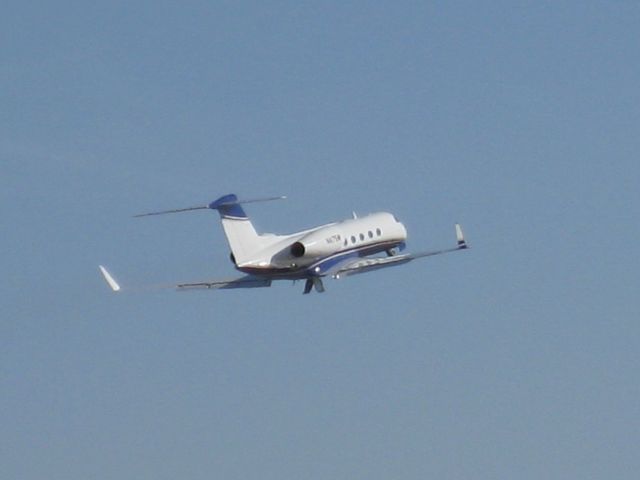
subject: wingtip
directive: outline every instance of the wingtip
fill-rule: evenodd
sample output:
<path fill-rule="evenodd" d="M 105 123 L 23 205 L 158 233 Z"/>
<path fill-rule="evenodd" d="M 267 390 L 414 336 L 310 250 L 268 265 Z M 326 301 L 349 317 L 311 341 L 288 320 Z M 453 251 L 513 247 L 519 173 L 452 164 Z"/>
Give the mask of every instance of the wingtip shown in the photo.
<path fill-rule="evenodd" d="M 455 224 L 456 233 L 457 245 L 459 249 L 464 249 L 468 248 L 468 246 L 464 237 L 464 236 L 461 225 L 458 223 Z"/>
<path fill-rule="evenodd" d="M 99 268 L 103 276 L 103 277 L 109 286 L 112 290 L 112 291 L 117 292 L 121 290 L 120 286 L 117 282 L 104 266 L 100 265 L 99 264 Z"/>

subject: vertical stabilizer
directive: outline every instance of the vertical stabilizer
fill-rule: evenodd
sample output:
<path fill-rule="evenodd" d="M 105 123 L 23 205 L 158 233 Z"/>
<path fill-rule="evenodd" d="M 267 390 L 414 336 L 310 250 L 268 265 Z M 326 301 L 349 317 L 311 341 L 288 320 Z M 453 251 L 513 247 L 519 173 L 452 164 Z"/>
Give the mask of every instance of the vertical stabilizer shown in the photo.
<path fill-rule="evenodd" d="M 234 193 L 222 197 L 209 204 L 209 208 L 218 211 L 224 231 L 236 265 L 242 264 L 248 260 L 258 251 L 262 248 L 262 243 L 260 238 Z"/>

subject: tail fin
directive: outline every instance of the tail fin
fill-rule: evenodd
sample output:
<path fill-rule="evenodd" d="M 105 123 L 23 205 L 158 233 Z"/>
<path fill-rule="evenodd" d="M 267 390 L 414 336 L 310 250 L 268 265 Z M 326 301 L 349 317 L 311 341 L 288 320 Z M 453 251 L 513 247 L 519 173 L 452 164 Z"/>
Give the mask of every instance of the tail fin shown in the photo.
<path fill-rule="evenodd" d="M 264 246 L 261 237 L 257 233 L 253 225 L 240 204 L 256 201 L 272 200 L 272 198 L 240 202 L 235 194 L 228 194 L 210 203 L 208 207 L 219 212 L 223 228 L 236 265 L 240 265 L 245 262 L 251 259 L 254 254 Z"/>
<path fill-rule="evenodd" d="M 152 212 L 135 215 L 135 217 L 144 217 L 208 209 L 217 210 L 220 215 L 224 231 L 236 265 L 240 265 L 251 259 L 253 255 L 265 245 L 266 237 L 258 235 L 241 205 L 245 203 L 254 203 L 287 198 L 285 196 L 239 200 L 235 194 L 229 194 L 219 198 L 207 205 Z"/>

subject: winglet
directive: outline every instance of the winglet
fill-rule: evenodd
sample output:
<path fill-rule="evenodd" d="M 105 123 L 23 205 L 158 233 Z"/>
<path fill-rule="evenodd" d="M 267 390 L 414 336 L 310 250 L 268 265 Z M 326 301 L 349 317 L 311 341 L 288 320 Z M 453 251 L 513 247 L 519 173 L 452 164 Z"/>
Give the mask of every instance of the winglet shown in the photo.
<path fill-rule="evenodd" d="M 457 243 L 458 249 L 464 249 L 468 248 L 468 246 L 464 238 L 462 229 L 460 225 L 461 224 L 455 224 Z"/>
<path fill-rule="evenodd" d="M 99 265 L 99 268 L 105 280 L 113 291 L 116 292 L 121 291 L 121 287 L 103 265 Z"/>

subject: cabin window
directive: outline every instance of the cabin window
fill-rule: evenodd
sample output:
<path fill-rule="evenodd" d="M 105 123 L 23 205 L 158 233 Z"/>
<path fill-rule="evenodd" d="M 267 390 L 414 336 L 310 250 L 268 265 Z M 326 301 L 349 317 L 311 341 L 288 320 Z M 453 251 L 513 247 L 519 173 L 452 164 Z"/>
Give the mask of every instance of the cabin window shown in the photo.
<path fill-rule="evenodd" d="M 344 241 L 344 246 L 347 246 L 348 244 L 348 240 L 346 237 Z"/>
<path fill-rule="evenodd" d="M 380 228 L 377 228 L 376 230 L 376 234 L 377 236 L 381 236 L 382 233 Z"/>
<path fill-rule="evenodd" d="M 354 244 L 356 243 L 356 238 L 355 236 L 351 236 L 351 243 Z"/>
<path fill-rule="evenodd" d="M 369 238 L 373 238 L 373 233 L 372 231 L 368 231 L 368 236 Z"/>
<path fill-rule="evenodd" d="M 365 238 L 364 234 L 360 233 L 359 236 L 361 241 L 364 241 Z"/>

